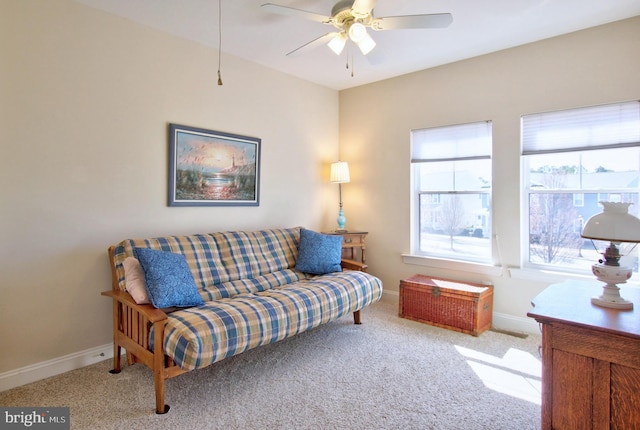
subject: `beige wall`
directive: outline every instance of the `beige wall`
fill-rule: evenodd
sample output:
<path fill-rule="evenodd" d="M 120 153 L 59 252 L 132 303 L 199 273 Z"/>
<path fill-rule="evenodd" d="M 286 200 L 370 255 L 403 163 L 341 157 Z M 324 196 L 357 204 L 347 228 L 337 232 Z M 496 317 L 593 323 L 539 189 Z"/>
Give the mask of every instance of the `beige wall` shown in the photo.
<path fill-rule="evenodd" d="M 526 319 L 531 299 L 548 284 L 548 280 L 535 281 L 511 278 L 508 269 L 500 277 L 404 264 L 400 254 L 410 252 L 410 208 L 409 131 L 413 129 L 485 120 L 493 120 L 494 145 L 493 160 L 493 233 L 499 235 L 501 260 L 495 251 L 495 263 L 520 268 L 520 243 L 519 118 L 523 114 L 640 98 L 640 17 L 631 19 L 463 61 L 340 92 L 340 158 L 349 162 L 358 181 L 344 187 L 345 208 L 352 226 L 370 231 L 368 255 L 369 270 L 382 278 L 386 290 L 398 290 L 399 280 L 413 273 L 425 273 L 468 280 L 491 280 L 495 286 L 495 311 L 503 316 Z"/>
<path fill-rule="evenodd" d="M 223 87 L 216 86 L 217 52 L 206 47 L 156 31 L 68 0 L 0 0 L 0 176 L 1 180 L 0 269 L 0 373 L 111 343 L 111 304 L 99 293 L 110 288 L 110 275 L 106 253 L 107 246 L 125 238 L 249 228 L 304 226 L 319 229 L 334 222 L 338 189 L 328 183 L 328 164 L 338 156 L 338 93 L 233 57 L 223 56 Z M 167 208 L 167 126 L 170 122 L 262 138 L 261 202 L 259 207 Z"/>
<path fill-rule="evenodd" d="M 233 57 L 223 56 L 223 88 L 216 85 L 217 51 L 69 1 L 0 0 L 0 175 L 2 191 L 0 223 L 0 341 L 5 348 L 0 356 L 0 374 L 110 343 L 110 302 L 98 294 L 111 287 L 106 247 L 126 237 L 188 233 L 228 229 L 302 225 L 318 229 L 335 227 L 337 189 L 327 182 L 329 163 L 337 158 L 340 139 L 340 158 L 350 162 L 352 182 L 343 187 L 348 228 L 369 230 L 368 264 L 392 292 L 402 277 L 418 272 L 473 279 L 479 276 L 404 264 L 399 254 L 409 252 L 409 129 L 488 119 L 494 124 L 494 231 L 499 233 L 505 265 L 519 267 L 519 115 L 526 113 L 640 98 L 640 18 L 629 20 L 337 93 Z M 260 208 L 170 208 L 166 206 L 167 160 L 167 124 L 171 122 L 263 138 Z M 512 279 L 506 275 L 490 279 L 496 284 L 496 312 L 523 318 L 532 297 L 546 284 Z"/>

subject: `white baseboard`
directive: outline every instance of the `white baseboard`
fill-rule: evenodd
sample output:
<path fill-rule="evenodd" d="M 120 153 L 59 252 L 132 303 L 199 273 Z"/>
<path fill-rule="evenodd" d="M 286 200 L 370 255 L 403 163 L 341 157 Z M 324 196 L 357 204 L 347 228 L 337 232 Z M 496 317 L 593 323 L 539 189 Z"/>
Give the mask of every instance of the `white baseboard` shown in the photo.
<path fill-rule="evenodd" d="M 64 356 L 38 363 L 13 370 L 0 374 L 0 392 L 53 376 L 84 367 L 113 357 L 113 343 L 104 345 Z"/>
<path fill-rule="evenodd" d="M 498 329 L 517 333 L 536 334 L 541 334 L 540 328 L 538 324 L 534 319 L 526 317 L 519 317 L 507 314 L 498 313 L 494 312 L 493 314 L 492 327 Z"/>
<path fill-rule="evenodd" d="M 382 298 L 384 299 L 393 300 L 391 299 L 399 300 L 399 292 L 397 291 L 391 291 L 383 290 L 383 294 Z"/>
<path fill-rule="evenodd" d="M 541 333 L 538 323 L 534 319 L 526 317 L 518 317 L 513 315 L 494 312 L 492 320 L 492 326 L 497 329 L 516 333 L 537 334 Z M 392 300 L 399 301 L 399 292 L 395 291 L 383 291 L 383 300 Z"/>

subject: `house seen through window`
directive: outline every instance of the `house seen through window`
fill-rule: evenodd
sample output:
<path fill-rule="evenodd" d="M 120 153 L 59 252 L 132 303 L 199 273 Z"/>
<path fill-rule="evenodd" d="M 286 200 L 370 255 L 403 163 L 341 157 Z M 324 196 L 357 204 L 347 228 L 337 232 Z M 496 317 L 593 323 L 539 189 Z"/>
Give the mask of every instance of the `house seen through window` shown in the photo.
<path fill-rule="evenodd" d="M 412 175 L 412 252 L 417 255 L 460 260 L 487 262 L 491 261 L 491 168 L 492 126 L 491 122 L 474 123 L 415 130 L 411 131 Z"/>
<path fill-rule="evenodd" d="M 525 233 L 523 251 L 525 266 L 572 272 L 590 271 L 590 266 L 601 258 L 591 240 L 581 238 L 582 227 L 588 218 L 602 211 L 601 201 L 633 203 L 628 212 L 638 217 L 640 213 L 640 102 L 629 102 L 522 116 L 523 199 L 523 224 Z M 620 262 L 624 265 L 638 269 L 638 254 L 636 249 Z M 596 244 L 602 250 L 602 244 Z"/>

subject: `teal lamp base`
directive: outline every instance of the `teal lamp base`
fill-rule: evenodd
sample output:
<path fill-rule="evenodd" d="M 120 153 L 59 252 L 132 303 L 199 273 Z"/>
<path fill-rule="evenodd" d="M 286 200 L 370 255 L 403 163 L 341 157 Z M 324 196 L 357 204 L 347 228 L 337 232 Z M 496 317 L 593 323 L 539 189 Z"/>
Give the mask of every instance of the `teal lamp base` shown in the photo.
<path fill-rule="evenodd" d="M 346 218 L 344 215 L 343 209 L 341 208 L 340 208 L 338 217 L 337 218 L 338 229 L 343 231 L 346 223 Z"/>

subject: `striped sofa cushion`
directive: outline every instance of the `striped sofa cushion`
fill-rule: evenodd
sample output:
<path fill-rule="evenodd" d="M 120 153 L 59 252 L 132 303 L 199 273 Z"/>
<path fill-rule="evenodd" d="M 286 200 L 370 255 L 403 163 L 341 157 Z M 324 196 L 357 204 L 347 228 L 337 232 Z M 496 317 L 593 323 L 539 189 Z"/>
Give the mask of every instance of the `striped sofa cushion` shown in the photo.
<path fill-rule="evenodd" d="M 241 294 L 263 291 L 268 289 L 282 286 L 306 278 L 305 274 L 290 269 L 286 269 L 252 278 L 243 279 L 239 279 L 211 286 L 204 287 L 201 293 L 205 301 L 217 300 L 224 298 L 229 298 Z"/>
<path fill-rule="evenodd" d="M 208 302 L 203 306 L 176 311 L 170 314 L 165 330 L 164 348 L 166 353 L 182 368 L 188 370 L 203 368 L 213 363 L 261 345 L 269 344 L 339 318 L 379 300 L 382 294 L 382 284 L 379 279 L 364 272 L 345 271 L 301 280 L 283 287 L 239 295 L 233 298 Z"/>
<path fill-rule="evenodd" d="M 121 242 L 114 248 L 114 262 L 119 288 L 125 291 L 124 269 L 122 265 L 126 257 L 134 255 L 133 248 L 144 247 L 184 254 L 202 296 L 205 301 L 247 292 L 260 291 L 273 283 L 279 285 L 290 280 L 296 280 L 302 275 L 294 273 L 301 228 L 263 230 L 251 232 L 234 231 L 180 236 L 171 236 L 146 239 L 128 239 Z"/>

